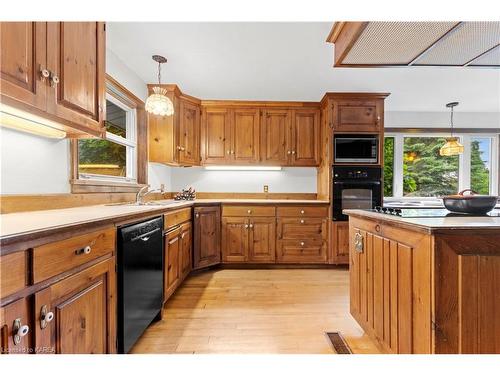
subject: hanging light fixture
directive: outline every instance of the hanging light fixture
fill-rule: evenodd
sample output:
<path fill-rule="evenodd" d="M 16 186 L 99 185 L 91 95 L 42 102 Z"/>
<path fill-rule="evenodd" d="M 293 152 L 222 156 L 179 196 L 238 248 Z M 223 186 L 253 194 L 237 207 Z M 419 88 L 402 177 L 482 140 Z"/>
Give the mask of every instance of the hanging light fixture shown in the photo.
<path fill-rule="evenodd" d="M 155 115 L 166 116 L 170 116 L 174 114 L 174 107 L 172 101 L 166 96 L 167 90 L 161 87 L 161 64 L 167 62 L 167 59 L 165 57 L 158 55 L 153 55 L 152 58 L 154 61 L 158 63 L 158 86 L 153 87 L 153 93 L 147 98 L 145 106 L 146 111 Z"/>
<path fill-rule="evenodd" d="M 458 142 L 458 137 L 453 137 L 453 111 L 454 107 L 460 103 L 458 102 L 452 102 L 445 105 L 451 109 L 451 120 L 450 118 L 451 126 L 451 136 L 448 138 L 446 138 L 446 143 L 441 147 L 440 152 L 440 156 L 452 156 L 462 154 L 464 150 L 464 146 Z"/>

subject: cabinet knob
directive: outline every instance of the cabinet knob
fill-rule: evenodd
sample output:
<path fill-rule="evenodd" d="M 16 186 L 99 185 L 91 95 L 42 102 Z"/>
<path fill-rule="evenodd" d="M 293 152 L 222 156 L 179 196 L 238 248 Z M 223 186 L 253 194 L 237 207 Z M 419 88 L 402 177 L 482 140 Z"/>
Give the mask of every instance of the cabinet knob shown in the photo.
<path fill-rule="evenodd" d="M 301 214 L 305 214 L 305 211 L 303 210 L 300 211 Z"/>
<path fill-rule="evenodd" d="M 250 214 L 252 213 L 252 210 L 248 209 L 250 210 L 247 210 L 247 213 Z"/>
<path fill-rule="evenodd" d="M 304 242 L 300 242 L 300 245 L 303 246 L 306 244 Z"/>
<path fill-rule="evenodd" d="M 57 86 L 58 83 L 59 85 L 60 80 L 58 76 L 52 72 L 50 72 L 50 83 L 51 87 L 53 87 Z"/>
<path fill-rule="evenodd" d="M 77 255 L 86 254 L 86 255 L 91 253 L 91 249 L 92 250 L 90 245 L 89 245 L 75 251 L 76 256 Z"/>
<path fill-rule="evenodd" d="M 290 155 L 291 153 L 290 149 L 289 151 L 288 149 L 287 154 Z"/>
<path fill-rule="evenodd" d="M 195 216 L 197 218 L 199 218 L 199 213 L 196 213 Z"/>
<path fill-rule="evenodd" d="M 293 155 L 297 153 L 295 152 L 297 151 L 293 150 L 291 152 Z"/>
<path fill-rule="evenodd" d="M 45 329 L 49 323 L 53 320 L 54 316 L 54 313 L 50 311 L 48 311 L 48 309 L 47 305 L 43 305 L 41 308 L 40 315 L 40 327 L 41 329 Z"/>
<path fill-rule="evenodd" d="M 231 153 L 230 149 L 229 151 L 228 149 L 226 153 L 229 155 Z"/>
<path fill-rule="evenodd" d="M 14 344 L 17 345 L 21 342 L 22 337 L 26 336 L 29 332 L 29 326 L 27 325 L 23 325 L 21 322 L 21 318 L 14 319 L 12 331 Z"/>
<path fill-rule="evenodd" d="M 245 227 L 246 230 L 249 226 L 248 224 L 245 224 L 244 228 Z"/>
<path fill-rule="evenodd" d="M 50 76 L 50 74 L 49 70 L 42 68 L 41 67 L 39 74 L 40 72 L 40 77 L 41 81 L 46 81 L 44 80 Z"/>
<path fill-rule="evenodd" d="M 231 150 L 231 154 L 235 154 L 235 151 L 233 150 Z"/>
<path fill-rule="evenodd" d="M 251 228 L 253 228 L 253 224 L 252 223 L 248 226 Z"/>
<path fill-rule="evenodd" d="M 305 222 L 302 218 L 300 221 L 301 224 L 304 224 Z"/>

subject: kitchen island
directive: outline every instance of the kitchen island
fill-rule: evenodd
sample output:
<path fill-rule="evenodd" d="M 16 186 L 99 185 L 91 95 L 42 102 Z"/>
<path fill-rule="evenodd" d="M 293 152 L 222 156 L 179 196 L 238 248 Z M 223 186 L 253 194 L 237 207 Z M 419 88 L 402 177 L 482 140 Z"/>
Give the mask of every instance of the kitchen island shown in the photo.
<path fill-rule="evenodd" d="M 445 217 L 407 218 L 361 210 L 344 210 L 349 217 L 350 276 L 350 311 L 354 318 L 386 353 L 500 353 L 500 217 Z"/>

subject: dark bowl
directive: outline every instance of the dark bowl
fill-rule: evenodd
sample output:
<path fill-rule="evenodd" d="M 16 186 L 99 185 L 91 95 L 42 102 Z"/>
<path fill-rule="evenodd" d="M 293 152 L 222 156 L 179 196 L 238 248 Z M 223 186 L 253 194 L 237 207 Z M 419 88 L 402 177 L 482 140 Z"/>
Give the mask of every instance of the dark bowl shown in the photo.
<path fill-rule="evenodd" d="M 459 197 L 460 196 L 443 197 L 443 201 L 444 205 L 449 211 L 461 213 L 483 215 L 489 212 L 494 209 L 498 201 L 498 197 L 494 196 L 482 196 L 477 195 L 473 196 L 469 196 Z"/>

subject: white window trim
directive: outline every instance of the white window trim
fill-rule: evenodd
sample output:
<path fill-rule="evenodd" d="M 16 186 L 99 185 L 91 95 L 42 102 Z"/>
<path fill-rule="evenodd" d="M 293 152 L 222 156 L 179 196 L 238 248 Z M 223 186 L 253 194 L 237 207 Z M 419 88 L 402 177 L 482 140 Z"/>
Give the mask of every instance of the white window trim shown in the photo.
<path fill-rule="evenodd" d="M 116 182 L 122 182 L 137 183 L 137 116 L 136 109 L 128 106 L 122 101 L 107 93 L 105 98 L 126 112 L 126 132 L 127 138 L 122 137 L 106 131 L 106 139 L 112 142 L 122 145 L 126 147 L 126 176 L 124 177 L 100 175 L 85 173 L 79 173 L 78 179 Z"/>
<path fill-rule="evenodd" d="M 458 137 L 464 146 L 464 153 L 459 156 L 459 168 L 458 187 L 459 191 L 470 188 L 471 138 L 491 138 L 491 153 L 490 157 L 491 161 L 490 180 L 490 195 L 499 195 L 498 189 L 499 169 L 498 161 L 499 157 L 499 138 L 497 133 L 458 133 L 453 134 Z M 436 197 L 411 197 L 403 196 L 403 148 L 404 138 L 413 137 L 449 137 L 449 133 L 386 133 L 384 137 L 394 137 L 394 157 L 393 180 L 393 196 L 383 198 L 388 201 L 395 200 L 427 201 L 436 200 Z"/>

